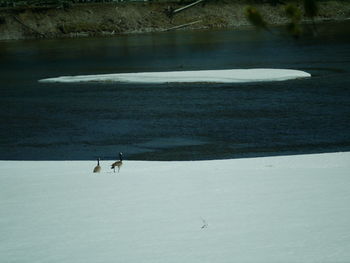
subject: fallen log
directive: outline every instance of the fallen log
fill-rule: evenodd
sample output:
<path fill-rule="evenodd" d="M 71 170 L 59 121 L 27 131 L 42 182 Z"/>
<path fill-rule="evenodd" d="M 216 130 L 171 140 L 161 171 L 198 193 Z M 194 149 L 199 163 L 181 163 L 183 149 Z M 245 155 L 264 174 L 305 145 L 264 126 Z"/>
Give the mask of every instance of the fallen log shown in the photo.
<path fill-rule="evenodd" d="M 176 9 L 173 11 L 173 14 L 175 14 L 189 8 L 198 4 L 206 0 L 199 0 L 183 7 Z"/>
<path fill-rule="evenodd" d="M 194 2 L 183 7 L 177 8 L 179 9 L 174 9 L 173 7 L 169 6 L 168 7 L 168 8 L 164 10 L 164 11 L 169 18 L 172 18 L 175 14 L 180 12 L 184 10 L 194 6 L 200 3 L 206 1 L 204 0 L 198 0 Z"/>
<path fill-rule="evenodd" d="M 195 21 L 188 23 L 172 27 L 168 28 L 162 31 L 169 31 L 178 29 L 189 26 L 196 24 L 200 22 L 202 22 L 202 20 L 199 20 Z"/>

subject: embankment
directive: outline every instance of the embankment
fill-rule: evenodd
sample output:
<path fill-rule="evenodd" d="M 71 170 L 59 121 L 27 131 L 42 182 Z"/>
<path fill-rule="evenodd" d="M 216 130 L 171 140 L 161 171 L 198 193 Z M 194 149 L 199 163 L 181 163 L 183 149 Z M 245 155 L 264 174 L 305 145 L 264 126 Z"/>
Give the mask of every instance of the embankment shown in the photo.
<path fill-rule="evenodd" d="M 36 8 L 4 9 L 0 10 L 0 40 L 43 38 L 55 38 L 112 35 L 127 33 L 155 32 L 162 31 L 182 25 L 192 23 L 187 29 L 228 28 L 235 28 L 249 25 L 244 14 L 245 7 L 251 3 L 244 1 L 236 1 L 226 3 L 212 2 L 198 5 L 177 14 L 171 18 L 166 15 L 165 10 L 170 7 L 177 8 L 182 5 L 174 3 L 152 3 L 146 2 L 128 3 L 77 4 L 67 8 Z M 319 14 L 316 21 L 333 20 L 342 20 L 350 18 L 350 1 L 322 1 L 320 5 Z M 258 8 L 270 24 L 284 24 L 288 22 L 284 14 L 282 5 L 273 6 L 269 4 L 252 4 Z"/>

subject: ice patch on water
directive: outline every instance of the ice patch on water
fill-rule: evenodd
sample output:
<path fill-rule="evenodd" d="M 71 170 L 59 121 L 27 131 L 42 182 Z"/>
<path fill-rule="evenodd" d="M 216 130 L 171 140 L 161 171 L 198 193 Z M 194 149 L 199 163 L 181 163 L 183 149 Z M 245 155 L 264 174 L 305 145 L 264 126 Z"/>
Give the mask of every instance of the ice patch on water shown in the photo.
<path fill-rule="evenodd" d="M 167 83 L 234 83 L 251 82 L 274 81 L 281 81 L 300 78 L 310 77 L 312 75 L 301 70 L 283 69 L 264 69 L 240 69 L 218 70 L 183 71 L 157 72 L 129 73 L 108 74 L 92 75 L 64 76 L 53 78 L 40 79 L 39 82 L 43 82 L 47 83 L 54 82 L 65 83 L 88 82 L 108 82 L 131 83 L 154 83 L 156 84 Z"/>

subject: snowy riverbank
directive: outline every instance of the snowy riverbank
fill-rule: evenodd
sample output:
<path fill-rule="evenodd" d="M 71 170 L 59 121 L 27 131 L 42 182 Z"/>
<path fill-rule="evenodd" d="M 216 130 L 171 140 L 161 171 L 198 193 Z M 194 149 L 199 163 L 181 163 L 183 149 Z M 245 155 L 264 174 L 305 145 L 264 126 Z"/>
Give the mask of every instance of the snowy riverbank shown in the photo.
<path fill-rule="evenodd" d="M 119 173 L 114 173 L 109 167 L 112 161 L 101 161 L 102 172 L 93 175 L 94 161 L 0 161 L 0 230 L 0 262 L 124 262 L 308 262 L 346 262 L 350 257 L 350 237 L 349 233 L 350 203 L 350 152 L 337 153 L 210 161 L 166 162 L 125 161 Z"/>

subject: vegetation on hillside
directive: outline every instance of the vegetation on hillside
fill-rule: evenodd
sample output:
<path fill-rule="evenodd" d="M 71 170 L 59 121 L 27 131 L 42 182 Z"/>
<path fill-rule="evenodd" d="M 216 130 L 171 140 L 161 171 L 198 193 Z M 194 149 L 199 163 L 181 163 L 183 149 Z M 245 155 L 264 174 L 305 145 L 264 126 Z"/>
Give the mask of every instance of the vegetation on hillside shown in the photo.
<path fill-rule="evenodd" d="M 318 12 L 318 5 L 317 0 L 302 0 L 303 8 L 299 8 L 295 3 L 287 3 L 284 7 L 285 16 L 288 18 L 289 22 L 286 27 L 288 33 L 294 37 L 297 38 L 302 34 L 303 30 L 301 24 L 303 14 L 307 18 L 311 19 L 313 26 L 313 32 L 316 33 L 315 17 L 317 16 Z M 252 6 L 248 6 L 245 13 L 248 21 L 253 25 L 258 28 L 264 29 L 265 30 L 269 30 L 268 24 L 260 13 L 256 8 Z"/>

